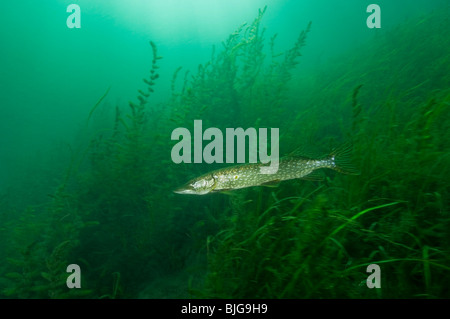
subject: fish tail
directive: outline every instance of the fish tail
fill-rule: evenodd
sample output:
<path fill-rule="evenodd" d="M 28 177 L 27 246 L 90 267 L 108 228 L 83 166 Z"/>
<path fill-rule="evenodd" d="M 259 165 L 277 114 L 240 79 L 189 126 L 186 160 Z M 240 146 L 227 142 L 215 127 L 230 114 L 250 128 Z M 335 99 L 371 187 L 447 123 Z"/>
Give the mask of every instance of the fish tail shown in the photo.
<path fill-rule="evenodd" d="M 355 175 L 359 175 L 360 171 L 352 164 L 351 158 L 353 145 L 349 142 L 342 145 L 335 149 L 330 153 L 328 157 L 332 163 L 330 168 L 335 170 L 341 173 Z"/>

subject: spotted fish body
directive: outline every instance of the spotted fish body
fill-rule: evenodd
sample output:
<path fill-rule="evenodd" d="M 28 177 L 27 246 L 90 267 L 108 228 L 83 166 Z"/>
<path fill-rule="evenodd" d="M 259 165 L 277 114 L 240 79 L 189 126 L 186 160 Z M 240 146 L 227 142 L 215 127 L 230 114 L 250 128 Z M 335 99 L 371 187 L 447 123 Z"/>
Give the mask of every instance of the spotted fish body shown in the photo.
<path fill-rule="evenodd" d="M 327 157 L 319 159 L 313 159 L 302 157 L 289 157 L 280 160 L 278 170 L 272 174 L 265 174 L 261 173 L 261 168 L 268 165 L 260 163 L 238 165 L 213 171 L 196 178 L 190 181 L 185 185 L 175 190 L 174 193 L 185 194 L 192 194 L 201 195 L 213 192 L 227 191 L 249 187 L 274 184 L 284 180 L 308 178 L 312 173 L 318 169 L 325 168 L 333 169 L 342 173 L 353 174 L 358 174 L 349 164 L 348 157 L 351 150 L 351 146 L 345 146 L 330 153 Z"/>

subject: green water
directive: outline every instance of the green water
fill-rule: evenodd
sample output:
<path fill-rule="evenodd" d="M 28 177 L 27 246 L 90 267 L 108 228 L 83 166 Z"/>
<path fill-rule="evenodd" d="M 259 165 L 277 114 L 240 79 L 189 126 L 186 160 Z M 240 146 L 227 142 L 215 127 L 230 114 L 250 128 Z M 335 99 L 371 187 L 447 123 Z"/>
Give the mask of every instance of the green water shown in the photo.
<path fill-rule="evenodd" d="M 27 11 L 10 2 L 0 14 L 5 26 L 2 30 L 0 131 L 0 298 L 450 298 L 450 272 L 450 150 L 450 39 L 448 32 L 450 7 L 446 2 L 409 1 L 408 6 L 380 0 L 381 29 L 369 29 L 366 24 L 368 3 L 323 1 L 314 5 L 298 1 L 202 1 L 142 1 L 78 2 L 81 9 L 81 29 L 67 28 L 67 3 L 60 0 L 40 6 L 26 1 Z M 280 156 L 296 153 L 323 155 L 343 143 L 353 143 L 352 161 L 361 174 L 351 176 L 324 169 L 321 180 L 290 180 L 273 187 L 254 187 L 234 191 L 229 194 L 182 195 L 171 192 L 191 178 L 231 164 L 173 163 L 171 131 L 182 126 L 193 133 L 195 120 L 202 120 L 203 128 L 279 128 Z M 78 264 L 81 288 L 67 288 L 67 265 Z M 379 288 L 368 288 L 368 265 L 378 265 L 377 271 Z"/>

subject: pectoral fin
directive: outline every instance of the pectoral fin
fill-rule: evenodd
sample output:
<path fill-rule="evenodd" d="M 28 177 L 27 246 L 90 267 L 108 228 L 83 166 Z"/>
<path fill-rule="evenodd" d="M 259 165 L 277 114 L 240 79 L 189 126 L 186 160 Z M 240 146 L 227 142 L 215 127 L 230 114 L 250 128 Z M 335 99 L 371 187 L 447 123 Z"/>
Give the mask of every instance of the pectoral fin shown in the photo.
<path fill-rule="evenodd" d="M 234 193 L 232 189 L 226 189 L 228 190 L 224 190 L 220 191 L 220 193 L 225 195 L 232 196 L 236 196 L 237 194 L 235 192 Z"/>
<path fill-rule="evenodd" d="M 260 186 L 270 187 L 273 188 L 278 187 L 281 181 L 282 180 L 276 179 L 278 180 L 275 180 L 261 184 Z"/>

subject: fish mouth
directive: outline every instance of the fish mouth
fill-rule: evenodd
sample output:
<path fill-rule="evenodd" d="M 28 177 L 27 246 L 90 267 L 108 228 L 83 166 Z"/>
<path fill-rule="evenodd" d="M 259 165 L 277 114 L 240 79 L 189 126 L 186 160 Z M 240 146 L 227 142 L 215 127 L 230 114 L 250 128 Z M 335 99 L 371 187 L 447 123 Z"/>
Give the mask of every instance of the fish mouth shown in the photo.
<path fill-rule="evenodd" d="M 193 188 L 189 185 L 184 185 L 182 186 L 177 188 L 172 192 L 179 194 L 195 194 L 195 192 Z"/>
<path fill-rule="evenodd" d="M 180 194 L 186 194 L 187 189 L 186 191 L 186 189 L 179 188 L 172 191 L 175 193 Z"/>
<path fill-rule="evenodd" d="M 179 194 L 199 195 L 203 195 L 208 193 L 212 190 L 208 189 L 198 189 L 194 188 L 191 184 L 189 184 L 175 189 L 173 192 Z"/>

